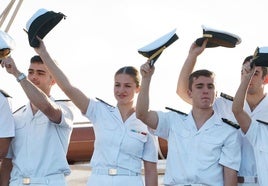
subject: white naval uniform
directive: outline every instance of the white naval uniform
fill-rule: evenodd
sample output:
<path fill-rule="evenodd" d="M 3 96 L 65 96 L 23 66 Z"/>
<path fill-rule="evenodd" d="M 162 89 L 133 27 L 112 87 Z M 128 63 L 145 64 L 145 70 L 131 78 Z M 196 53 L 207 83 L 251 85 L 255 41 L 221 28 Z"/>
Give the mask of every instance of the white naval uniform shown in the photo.
<path fill-rule="evenodd" d="M 135 112 L 123 123 L 122 118 L 118 108 L 110 106 L 94 99 L 90 99 L 90 103 L 85 116 L 93 123 L 94 131 L 95 135 L 94 152 L 89 165 L 92 167 L 92 173 L 88 180 L 87 185 L 92 186 L 142 186 L 144 185 L 141 174 L 142 160 L 153 162 L 157 162 L 157 150 L 154 136 L 149 133 L 146 125 L 136 118 Z M 109 170 L 114 170 L 118 171 L 119 175 L 109 175 Z"/>
<path fill-rule="evenodd" d="M 15 133 L 15 129 L 14 120 L 10 106 L 8 101 L 6 97 L 1 93 L 0 94 L 0 111 L 1 115 L 0 120 L 0 138 L 3 138 L 14 137 Z"/>
<path fill-rule="evenodd" d="M 154 133 L 158 136 L 168 140 L 168 152 L 166 166 L 166 170 L 164 178 L 164 183 L 166 186 L 173 185 L 187 185 L 196 184 L 214 186 L 224 186 L 223 173 L 223 166 L 225 166 L 238 171 L 240 164 L 240 152 L 237 129 L 225 123 L 215 114 L 205 122 L 205 123 L 198 131 L 191 113 L 187 117 L 174 112 L 168 112 L 166 113 L 158 111 L 158 115 L 159 119 L 158 126 Z"/>
<path fill-rule="evenodd" d="M 254 183 L 256 180 L 257 175 L 257 171 L 255 157 L 254 152 L 252 146 L 248 140 L 240 129 L 239 132 L 242 148 L 242 152 L 241 165 L 239 170 L 238 175 L 244 177 L 247 182 L 239 184 L 237 185 L 242 186 L 259 186 L 259 184 L 258 183 Z M 267 110 L 268 106 L 268 96 L 266 95 L 264 99 L 258 104 L 256 108 L 255 108 L 252 112 L 247 102 L 245 102 L 244 106 L 244 110 L 248 113 L 252 120 L 254 120 L 258 119 L 264 121 L 268 121 L 268 114 Z M 236 120 L 232 112 L 232 101 L 220 97 L 218 98 L 217 98 L 214 104 L 214 110 L 222 117 L 227 118 L 232 121 L 236 123 Z"/>
<path fill-rule="evenodd" d="M 260 186 L 268 186 L 268 144 L 267 146 L 268 138 L 268 127 L 267 123 L 265 124 L 253 120 L 245 136 L 250 142 L 253 146 L 255 156 L 256 160 L 258 176 L 258 181 Z"/>
<path fill-rule="evenodd" d="M 10 186 L 21 186 L 30 181 L 30 185 L 36 185 L 41 186 L 45 185 L 52 186 L 66 186 L 65 176 L 70 174 L 70 169 L 66 158 L 73 122 L 73 115 L 69 107 L 67 107 L 64 103 L 56 102 L 60 105 L 62 112 L 61 124 L 56 124 L 51 121 L 39 110 L 34 116 L 29 102 L 24 108 L 22 108 L 14 114 L 15 122 L 15 137 L 12 141 L 9 156 L 7 157 L 12 158 L 13 166 L 11 173 Z"/>

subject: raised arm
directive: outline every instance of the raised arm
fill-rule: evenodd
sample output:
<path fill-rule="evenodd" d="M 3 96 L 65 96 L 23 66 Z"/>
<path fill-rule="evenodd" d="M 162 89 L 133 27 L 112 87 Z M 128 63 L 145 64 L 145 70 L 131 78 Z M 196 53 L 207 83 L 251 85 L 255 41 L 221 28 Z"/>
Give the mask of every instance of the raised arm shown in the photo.
<path fill-rule="evenodd" d="M 250 126 L 251 120 L 250 116 L 245 112 L 243 108 L 246 97 L 247 90 L 252 77 L 254 75 L 255 71 L 255 67 L 251 68 L 249 63 L 245 63 L 247 64 L 243 65 L 242 75 L 241 82 L 237 91 L 235 95 L 234 100 L 232 106 L 232 110 L 234 114 L 236 119 L 240 126 L 243 132 L 246 133 L 248 130 Z"/>
<path fill-rule="evenodd" d="M 157 128 L 158 118 L 157 113 L 154 111 L 149 111 L 149 90 L 152 74 L 153 76 L 154 70 L 154 66 L 150 67 L 149 62 L 147 62 L 141 66 L 140 70 L 142 77 L 141 85 L 141 89 L 137 99 L 136 112 L 136 114 L 137 118 L 144 122 L 144 123 L 150 127 L 150 128 L 155 129 Z"/>
<path fill-rule="evenodd" d="M 7 72 L 13 75 L 17 79 L 31 103 L 38 109 L 44 113 L 52 122 L 60 124 L 59 123 L 61 122 L 61 118 L 62 114 L 61 110 L 57 104 L 50 100 L 48 96 L 41 90 L 30 81 L 28 79 L 25 75 L 18 70 L 13 59 L 10 57 L 7 58 L 2 60 L 2 64 L 1 62 L 2 67 L 5 67 Z"/>
<path fill-rule="evenodd" d="M 43 42 L 39 37 L 40 45 L 37 49 L 36 47 L 35 50 L 41 58 L 56 81 L 58 85 L 62 90 L 72 101 L 80 110 L 83 114 L 85 114 L 87 110 L 90 101 L 88 97 L 80 90 L 77 87 L 73 86 L 67 77 L 54 61 L 51 57 L 46 48 Z"/>
<path fill-rule="evenodd" d="M 187 93 L 188 87 L 188 79 L 191 73 L 192 73 L 197 60 L 197 58 L 204 50 L 206 46 L 207 42 L 207 40 L 206 40 L 202 43 L 204 44 L 200 47 L 194 42 L 191 46 L 187 57 L 180 72 L 177 84 L 177 88 L 176 93 L 185 101 L 190 104 L 192 104 L 192 102 Z"/>

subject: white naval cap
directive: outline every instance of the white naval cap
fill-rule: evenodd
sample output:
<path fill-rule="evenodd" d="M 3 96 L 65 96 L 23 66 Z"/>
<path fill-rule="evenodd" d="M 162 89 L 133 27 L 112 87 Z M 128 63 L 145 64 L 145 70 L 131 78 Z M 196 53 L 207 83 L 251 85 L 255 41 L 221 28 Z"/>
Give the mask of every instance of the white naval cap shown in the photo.
<path fill-rule="evenodd" d="M 59 12 L 60 13 L 57 13 L 53 11 L 49 11 L 43 8 L 37 10 L 27 22 L 26 25 L 26 32 L 28 33 L 28 37 L 29 43 L 31 47 L 37 47 L 39 46 L 39 42 L 36 36 L 39 36 L 42 40 L 60 21 L 64 18 L 65 20 L 66 16 L 65 15 Z"/>

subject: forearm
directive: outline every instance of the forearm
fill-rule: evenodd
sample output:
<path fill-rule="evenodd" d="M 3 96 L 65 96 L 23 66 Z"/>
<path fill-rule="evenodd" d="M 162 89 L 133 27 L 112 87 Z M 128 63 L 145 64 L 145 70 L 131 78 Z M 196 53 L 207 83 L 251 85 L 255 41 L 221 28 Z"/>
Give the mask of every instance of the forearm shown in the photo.
<path fill-rule="evenodd" d="M 246 93 L 248 88 L 248 84 L 250 80 L 251 79 L 242 79 L 238 89 L 235 95 L 232 107 L 232 110 L 236 119 L 240 126 L 243 132 L 246 133 L 248 129 L 251 122 L 251 118 L 250 117 L 244 110 L 244 104 L 246 96 Z"/>
<path fill-rule="evenodd" d="M 237 186 L 237 171 L 234 170 L 227 167 L 224 167 L 224 186 Z"/>
<path fill-rule="evenodd" d="M 149 89 L 151 78 L 145 78 L 147 79 L 142 79 L 142 81 L 139 94 L 138 97 L 136 107 L 136 113 L 137 117 L 143 121 L 144 122 L 149 110 Z"/>
<path fill-rule="evenodd" d="M 157 163 L 149 162 L 144 161 L 144 168 L 145 182 L 145 186 L 157 186 L 158 184 L 158 178 L 157 167 Z"/>
<path fill-rule="evenodd" d="M 12 167 L 12 163 L 11 159 L 5 159 L 7 158 L 3 159 L 1 163 L 0 176 L 0 185 L 3 186 L 9 186 L 10 175 L 13 165 Z"/>
<path fill-rule="evenodd" d="M 181 98 L 182 99 L 188 103 L 191 104 L 191 100 L 188 95 L 187 93 L 188 87 L 189 77 L 191 73 L 192 73 L 197 60 L 197 57 L 198 56 L 189 54 L 186 59 L 180 72 L 177 84 L 177 88 L 176 92 Z"/>
<path fill-rule="evenodd" d="M 55 80 L 57 84 L 61 89 L 73 102 L 81 111 L 83 113 L 85 113 L 87 109 L 89 102 L 89 100 L 85 94 L 77 88 L 73 86 L 72 85 L 68 78 L 64 73 L 54 61 L 46 50 L 43 50 L 41 53 L 39 50 L 39 54 L 42 59 Z"/>

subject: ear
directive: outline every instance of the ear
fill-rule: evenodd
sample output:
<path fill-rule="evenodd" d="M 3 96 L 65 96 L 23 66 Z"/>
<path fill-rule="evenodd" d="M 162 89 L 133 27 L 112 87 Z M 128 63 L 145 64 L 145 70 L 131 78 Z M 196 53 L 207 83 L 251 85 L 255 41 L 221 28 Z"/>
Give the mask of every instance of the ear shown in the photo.
<path fill-rule="evenodd" d="M 136 93 L 139 93 L 140 91 L 140 86 L 136 88 Z"/>
<path fill-rule="evenodd" d="M 191 97 L 192 99 L 192 91 L 188 89 L 187 92 L 187 93 L 190 99 Z"/>
<path fill-rule="evenodd" d="M 268 76 L 267 74 L 264 78 L 264 84 L 268 84 Z"/>

